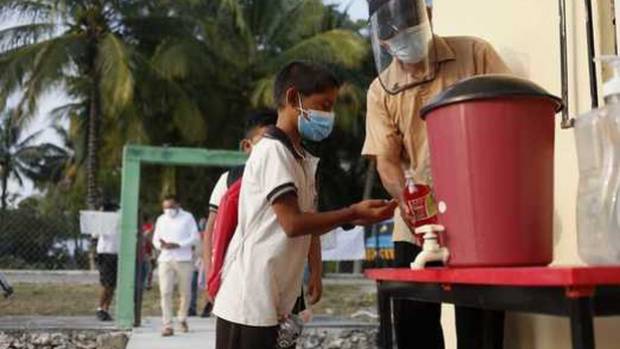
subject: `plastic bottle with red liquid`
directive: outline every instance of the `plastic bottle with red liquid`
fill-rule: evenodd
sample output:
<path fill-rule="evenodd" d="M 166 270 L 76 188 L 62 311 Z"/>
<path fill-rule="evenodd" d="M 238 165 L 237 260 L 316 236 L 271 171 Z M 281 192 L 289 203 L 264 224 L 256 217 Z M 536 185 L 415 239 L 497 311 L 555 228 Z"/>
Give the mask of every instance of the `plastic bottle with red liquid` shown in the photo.
<path fill-rule="evenodd" d="M 416 184 L 413 171 L 405 171 L 406 182 L 403 196 L 406 206 L 415 218 L 415 228 L 431 224 L 438 224 L 437 207 L 431 187 L 423 184 Z M 416 237 L 416 239 L 420 244 L 421 238 Z"/>

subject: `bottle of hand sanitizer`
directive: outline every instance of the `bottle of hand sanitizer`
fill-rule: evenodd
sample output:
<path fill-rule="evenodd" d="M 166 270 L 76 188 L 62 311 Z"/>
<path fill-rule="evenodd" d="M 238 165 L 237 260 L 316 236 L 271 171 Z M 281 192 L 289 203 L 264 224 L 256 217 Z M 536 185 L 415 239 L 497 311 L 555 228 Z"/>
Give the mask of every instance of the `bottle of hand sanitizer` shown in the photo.
<path fill-rule="evenodd" d="M 620 264 L 620 103 L 620 57 L 613 56 L 601 57 L 601 61 L 609 65 L 613 70 L 613 77 L 604 84 L 605 106 L 578 117 L 575 124 L 575 132 L 578 156 L 579 174 L 579 185 L 577 203 L 577 222 L 579 254 L 586 263 L 597 265 Z"/>

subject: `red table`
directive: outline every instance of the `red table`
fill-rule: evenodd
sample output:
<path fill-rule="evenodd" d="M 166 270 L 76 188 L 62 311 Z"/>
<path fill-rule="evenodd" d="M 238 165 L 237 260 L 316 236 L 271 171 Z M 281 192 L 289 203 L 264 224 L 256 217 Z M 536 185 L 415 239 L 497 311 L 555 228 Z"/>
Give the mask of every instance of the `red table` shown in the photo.
<path fill-rule="evenodd" d="M 492 312 L 514 311 L 570 317 L 573 349 L 594 349 L 593 316 L 620 316 L 620 266 L 618 267 L 544 267 L 522 268 L 476 268 L 466 269 L 432 268 L 421 270 L 397 269 L 372 269 L 366 271 L 366 276 L 377 281 L 379 313 L 381 317 L 380 338 L 384 348 L 392 348 L 392 317 L 391 300 L 395 298 L 437 303 L 451 303 L 455 305 L 481 309 Z M 497 341 L 489 341 L 489 348 L 502 347 Z"/>

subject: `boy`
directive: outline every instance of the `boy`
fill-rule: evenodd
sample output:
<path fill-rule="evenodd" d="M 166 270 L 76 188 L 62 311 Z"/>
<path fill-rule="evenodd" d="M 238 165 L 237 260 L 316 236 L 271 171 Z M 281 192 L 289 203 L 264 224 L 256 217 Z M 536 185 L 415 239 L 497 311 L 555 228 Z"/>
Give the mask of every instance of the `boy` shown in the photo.
<path fill-rule="evenodd" d="M 316 199 L 315 179 L 317 159 L 306 153 L 301 146 L 302 138 L 312 141 L 322 141 L 331 133 L 334 120 L 333 110 L 340 84 L 332 74 L 318 65 L 299 61 L 290 63 L 277 74 L 274 86 L 274 99 L 278 107 L 278 124 L 269 130 L 262 141 L 255 146 L 247 162 L 240 192 L 238 226 L 228 250 L 222 276 L 223 282 L 215 302 L 214 312 L 218 317 L 216 328 L 216 349 L 273 349 L 276 344 L 279 322 L 291 313 L 301 288 L 304 263 L 309 251 L 312 236 L 318 236 L 346 223 L 366 225 L 390 218 L 397 204 L 380 200 L 365 201 L 344 209 L 322 213 L 315 213 Z"/>
<path fill-rule="evenodd" d="M 239 166 L 228 171 L 222 174 L 218 180 L 214 188 L 209 201 L 209 213 L 203 239 L 203 271 L 207 276 L 211 267 L 213 234 L 215 219 L 222 198 L 230 186 L 243 175 L 243 170 L 245 166 Z M 240 143 L 240 149 L 247 154 L 251 154 L 253 148 L 263 137 L 269 128 L 276 125 L 278 115 L 276 110 L 270 109 L 267 109 L 251 113 L 247 118 L 245 124 L 245 133 L 244 138 Z M 322 291 L 322 279 L 321 281 L 322 268 L 320 239 L 318 236 L 313 238 L 310 251 L 308 257 L 308 261 L 310 272 L 308 293 L 310 297 L 309 302 L 313 304 L 317 303 L 320 299 Z M 202 316 L 206 317 L 210 315 L 212 300 L 206 293 L 207 303 L 203 312 Z M 302 296 L 296 305 L 298 311 L 304 310 L 305 306 Z"/>

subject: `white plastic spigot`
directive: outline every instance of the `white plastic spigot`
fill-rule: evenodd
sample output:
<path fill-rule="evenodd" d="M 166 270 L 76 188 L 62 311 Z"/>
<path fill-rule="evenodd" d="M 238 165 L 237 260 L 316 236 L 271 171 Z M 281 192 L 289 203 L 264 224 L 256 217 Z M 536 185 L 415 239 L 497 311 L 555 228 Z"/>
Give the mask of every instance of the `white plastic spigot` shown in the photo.
<path fill-rule="evenodd" d="M 411 269 L 423 269 L 428 262 L 439 261 L 445 264 L 449 258 L 449 250 L 445 247 L 441 247 L 438 240 L 438 234 L 445 232 L 445 227 L 441 225 L 425 225 L 415 229 L 415 234 L 419 235 L 423 235 L 423 243 L 422 250 L 411 264 Z"/>

